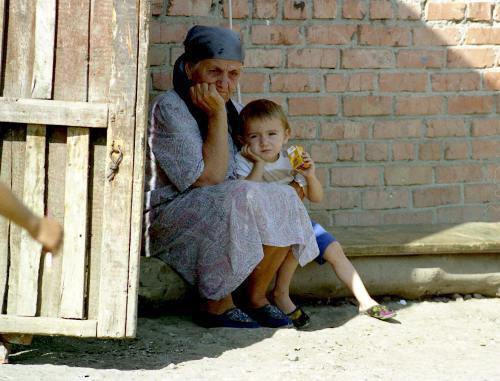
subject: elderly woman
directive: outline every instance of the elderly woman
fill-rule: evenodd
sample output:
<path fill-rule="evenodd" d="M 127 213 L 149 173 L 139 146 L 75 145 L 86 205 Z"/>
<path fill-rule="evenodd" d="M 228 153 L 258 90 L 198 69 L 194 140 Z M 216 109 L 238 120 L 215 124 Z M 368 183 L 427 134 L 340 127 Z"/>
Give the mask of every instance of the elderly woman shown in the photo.
<path fill-rule="evenodd" d="M 236 179 L 235 164 L 236 145 L 235 134 L 239 121 L 238 111 L 241 107 L 230 99 L 236 87 L 241 72 L 244 55 L 239 35 L 230 30 L 216 27 L 195 26 L 188 33 L 184 42 L 185 52 L 176 62 L 173 77 L 174 89 L 159 96 L 153 103 L 148 139 L 150 166 L 148 176 L 145 217 L 146 255 L 155 255 L 174 268 L 189 283 L 195 286 L 204 302 L 197 320 L 207 327 L 223 326 L 252 328 L 262 326 L 275 327 L 290 326 L 291 321 L 282 311 L 269 303 L 265 295 L 269 285 L 290 248 L 301 264 L 307 263 L 319 253 L 307 213 L 293 189 L 289 186 L 257 183 Z M 246 299 L 245 312 L 234 306 L 231 293 L 244 282 Z"/>

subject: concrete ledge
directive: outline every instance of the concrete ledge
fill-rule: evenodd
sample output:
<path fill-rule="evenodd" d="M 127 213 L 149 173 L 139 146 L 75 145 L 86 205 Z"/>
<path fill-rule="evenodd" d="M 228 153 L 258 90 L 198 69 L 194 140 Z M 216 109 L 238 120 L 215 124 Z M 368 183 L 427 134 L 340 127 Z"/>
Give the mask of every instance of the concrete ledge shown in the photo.
<path fill-rule="evenodd" d="M 397 295 L 409 298 L 431 295 L 454 293 L 478 293 L 490 296 L 500 296 L 500 223 L 471 222 L 458 225 L 408 225 L 365 227 L 347 227 L 335 229 L 334 233 L 360 274 L 371 295 Z M 142 258 L 139 296 L 150 303 L 178 301 L 186 298 L 189 288 L 181 278 L 160 260 L 153 258 Z M 298 270 L 293 282 L 291 292 L 297 297 L 304 299 L 317 299 L 350 295 L 349 291 L 338 279 L 328 264 L 321 266 L 313 263 Z"/>

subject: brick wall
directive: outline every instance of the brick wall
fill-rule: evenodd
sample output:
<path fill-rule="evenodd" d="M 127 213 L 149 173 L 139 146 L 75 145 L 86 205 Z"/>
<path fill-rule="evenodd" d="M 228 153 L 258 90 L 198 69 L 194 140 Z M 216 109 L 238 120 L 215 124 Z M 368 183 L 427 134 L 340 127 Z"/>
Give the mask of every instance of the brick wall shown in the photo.
<path fill-rule="evenodd" d="M 325 199 L 321 204 L 309 206 L 313 217 L 327 226 L 417 223 L 458 223 L 466 221 L 500 221 L 500 3 L 494 1 L 344 0 L 233 0 L 234 28 L 241 32 L 246 48 L 245 72 L 241 81 L 243 101 L 264 97 L 279 101 L 288 112 L 296 139 L 308 149 L 318 164 L 319 176 L 325 188 Z M 188 28 L 196 23 L 228 26 L 227 0 L 153 0 L 150 61 L 152 80 L 151 97 L 171 87 L 171 72 L 174 61 L 182 51 L 182 42 Z"/>

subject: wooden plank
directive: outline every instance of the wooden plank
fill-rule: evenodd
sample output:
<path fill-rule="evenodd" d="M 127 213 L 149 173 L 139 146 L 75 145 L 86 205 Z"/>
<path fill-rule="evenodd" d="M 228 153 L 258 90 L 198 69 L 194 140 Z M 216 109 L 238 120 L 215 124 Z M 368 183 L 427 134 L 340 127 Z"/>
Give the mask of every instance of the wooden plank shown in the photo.
<path fill-rule="evenodd" d="M 66 154 L 67 127 L 49 127 L 47 130 L 47 168 L 46 211 L 64 227 L 64 203 L 62 202 L 65 192 Z M 60 291 L 62 266 L 62 255 L 54 255 L 46 254 L 42 256 L 42 270 L 40 278 L 39 315 L 47 317 L 58 317 L 61 297 Z M 63 241 L 58 253 L 63 253 L 65 241 Z"/>
<path fill-rule="evenodd" d="M 23 200 L 27 207 L 31 209 L 36 215 L 44 215 L 45 172 L 45 128 L 34 125 L 28 125 L 27 129 L 24 192 Z M 23 230 L 21 234 L 21 242 L 17 300 L 17 314 L 24 316 L 35 316 L 37 310 L 38 290 L 38 282 L 41 253 L 41 245 L 30 237 L 27 231 Z"/>
<path fill-rule="evenodd" d="M 87 239 L 87 209 L 88 187 L 89 139 L 89 129 L 68 128 L 67 147 L 66 187 L 64 207 L 65 211 L 64 221 L 65 241 L 63 256 L 63 270 L 62 275 L 60 317 L 82 319 L 84 315 L 85 268 L 85 259 Z"/>
<path fill-rule="evenodd" d="M 6 219 L 0 216 L 0 314 L 4 313 L 4 302 L 7 289 L 9 252 L 9 232 L 10 222 Z M 0 130 L 0 135 L 2 138 L 0 149 L 1 150 L 0 157 L 0 181 L 4 184 L 10 187 L 11 185 L 11 164 L 12 154 L 11 131 L 10 129 L 4 129 L 3 134 Z"/>
<path fill-rule="evenodd" d="M 12 162 L 11 190 L 19 199 L 23 199 L 25 164 L 26 136 L 26 128 L 16 128 L 12 130 Z M 17 308 L 18 270 L 19 270 L 20 250 L 21 235 L 22 229 L 15 224 L 11 224 L 9 240 L 10 254 L 9 276 L 8 285 L 7 313 L 15 315 Z"/>
<path fill-rule="evenodd" d="M 32 82 L 32 98 L 51 99 L 52 95 L 53 68 L 54 56 L 55 30 L 56 8 L 56 0 L 37 0 L 36 7 L 35 36 L 34 59 L 34 64 Z"/>
<path fill-rule="evenodd" d="M 69 101 L 55 101 L 31 99 L 18 99 L 0 98 L 0 122 L 59 125 L 81 127 L 106 128 L 108 123 L 108 105 L 104 103 L 71 102 Z"/>
<path fill-rule="evenodd" d="M 4 39 L 5 23 L 6 0 L 0 0 L 0 76 L 3 71 L 3 43 Z"/>
<path fill-rule="evenodd" d="M 31 93 L 33 63 L 34 55 L 34 31 L 35 13 L 36 7 L 35 0 L 17 0 L 8 2 L 9 6 L 7 31 L 6 66 L 5 68 L 4 95 L 15 97 L 30 97 Z"/>
<path fill-rule="evenodd" d="M 125 337 L 128 283 L 130 225 L 117 224 L 116 221 L 130 221 L 132 197 L 133 161 L 135 130 L 136 80 L 137 69 L 138 15 L 137 2 L 134 0 L 114 1 L 113 16 L 113 54 L 109 95 L 110 103 L 114 103 L 107 132 L 108 153 L 115 146 L 121 146 L 123 157 L 118 174 L 113 181 L 105 182 L 104 193 L 103 237 L 101 256 L 100 290 L 98 314 L 98 337 Z M 110 164 L 109 155 L 105 166 Z"/>
<path fill-rule="evenodd" d="M 136 130 L 135 135 L 134 162 L 131 219 L 130 250 L 126 328 L 126 336 L 131 338 L 136 336 L 137 326 L 137 310 L 139 278 L 139 269 L 141 249 L 142 226 L 142 222 L 144 198 L 144 181 L 146 136 L 148 113 L 148 63 L 149 29 L 150 1 L 140 1 L 139 34 L 137 81 Z"/>
<path fill-rule="evenodd" d="M 14 333 L 40 335 L 58 335 L 82 337 L 95 337 L 97 322 L 94 320 L 90 320 L 84 321 L 42 317 L 25 317 L 4 315 L 0 317 L 0 332 L 5 333 Z"/>

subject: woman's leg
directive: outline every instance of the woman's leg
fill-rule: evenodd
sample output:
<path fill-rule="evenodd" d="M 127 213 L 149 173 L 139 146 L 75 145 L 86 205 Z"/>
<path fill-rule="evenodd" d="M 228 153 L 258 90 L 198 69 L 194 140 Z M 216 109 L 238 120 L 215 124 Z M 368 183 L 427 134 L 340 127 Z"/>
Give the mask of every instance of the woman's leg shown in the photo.
<path fill-rule="evenodd" d="M 333 269 L 341 281 L 344 282 L 354 295 L 358 301 L 360 310 L 363 311 L 373 306 L 379 304 L 374 300 L 373 300 L 367 291 L 358 273 L 351 263 L 345 255 L 341 246 L 338 242 L 332 242 L 326 249 L 324 255 L 324 259 L 331 264 Z"/>
<path fill-rule="evenodd" d="M 289 251 L 284 261 L 278 270 L 274 290 L 273 288 L 272 294 L 274 302 L 282 311 L 288 314 L 292 312 L 296 309 L 296 306 L 290 298 L 289 291 L 292 278 L 298 266 L 298 262 L 294 256 L 291 251 Z"/>
<path fill-rule="evenodd" d="M 217 315 L 221 315 L 222 314 L 230 309 L 235 307 L 232 297 L 232 295 L 231 294 L 220 300 L 207 300 L 205 303 L 204 308 L 202 307 L 205 311 L 211 314 Z"/>
<path fill-rule="evenodd" d="M 247 279 L 246 285 L 249 307 L 254 308 L 262 307 L 270 303 L 266 296 L 268 288 L 273 278 L 282 264 L 290 248 L 288 247 L 280 247 L 264 246 L 264 257 Z"/>

